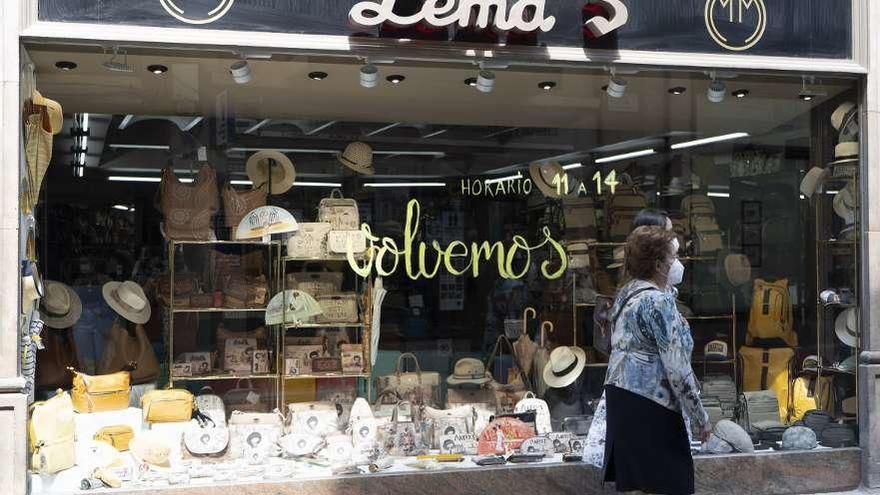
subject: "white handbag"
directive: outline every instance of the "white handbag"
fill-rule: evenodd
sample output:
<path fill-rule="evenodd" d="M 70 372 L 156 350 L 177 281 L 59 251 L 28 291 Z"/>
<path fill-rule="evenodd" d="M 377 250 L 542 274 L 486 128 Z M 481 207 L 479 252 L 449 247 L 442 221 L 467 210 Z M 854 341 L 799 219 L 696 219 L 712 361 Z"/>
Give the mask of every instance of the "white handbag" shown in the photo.
<path fill-rule="evenodd" d="M 343 198 L 342 193 L 339 189 L 334 189 L 331 193 L 331 197 L 322 199 L 319 204 L 318 221 L 323 222 L 330 223 L 332 230 L 358 230 L 360 227 L 360 222 L 357 202 L 353 199 L 347 198 Z"/>
<path fill-rule="evenodd" d="M 318 455 L 334 464 L 345 464 L 349 462 L 353 456 L 354 450 L 352 443 L 351 438 L 345 435 L 338 434 L 326 438 L 326 445 L 318 454 Z"/>
<path fill-rule="evenodd" d="M 551 416 L 548 405 L 544 400 L 538 399 L 534 393 L 529 391 L 525 394 L 524 398 L 517 403 L 514 409 L 514 413 L 517 414 L 528 412 L 536 412 L 536 431 L 538 435 L 544 435 L 552 432 Z"/>
<path fill-rule="evenodd" d="M 229 429 L 224 426 L 217 426 L 213 419 L 205 413 L 201 411 L 197 411 L 194 418 L 190 423 L 184 432 L 183 437 L 184 445 L 188 452 L 197 456 L 206 456 L 222 454 L 228 446 L 230 436 Z"/>
<path fill-rule="evenodd" d="M 336 404 L 328 402 L 310 402 L 308 403 L 293 403 L 288 405 L 289 417 L 289 432 L 293 434 L 308 435 L 322 437 L 339 433 L 339 419 L 341 408 Z"/>
<path fill-rule="evenodd" d="M 326 222 L 311 222 L 309 223 L 299 223 L 299 229 L 288 237 L 287 244 L 287 256 L 299 258 L 310 258 L 319 259 L 325 257 L 327 250 L 326 246 L 327 242 L 327 236 L 331 229 L 331 224 Z"/>
<path fill-rule="evenodd" d="M 477 414 L 473 406 L 465 405 L 446 410 L 436 409 L 427 406 L 423 408 L 423 416 L 431 425 L 432 448 L 437 449 L 441 448 L 440 441 L 442 436 L 466 434 L 471 434 L 475 433 L 475 426 L 477 418 Z"/>
<path fill-rule="evenodd" d="M 245 457 L 250 462 L 257 463 L 263 461 L 266 457 L 280 455 L 280 448 L 277 443 L 282 434 L 283 418 L 277 410 L 272 413 L 250 413 L 238 411 L 233 411 L 229 419 L 230 441 L 230 449 L 233 457 Z"/>
<path fill-rule="evenodd" d="M 226 427 L 226 410 L 222 399 L 217 395 L 213 393 L 213 389 L 209 386 L 204 386 L 195 399 L 195 405 L 197 410 L 211 419 L 216 427 Z"/>
<path fill-rule="evenodd" d="M 284 457 L 301 457 L 314 455 L 326 446 L 326 442 L 320 437 L 312 435 L 298 434 L 290 434 L 283 436 L 279 441 Z"/>
<path fill-rule="evenodd" d="M 342 231 L 340 230 L 334 230 L 329 232 L 327 239 L 327 247 L 328 253 L 346 255 L 349 251 L 349 245 L 352 254 L 361 254 L 367 250 L 367 241 L 366 234 L 359 230 Z"/>
<path fill-rule="evenodd" d="M 315 297 L 322 310 L 323 314 L 316 316 L 319 323 L 359 323 L 358 299 L 358 295 L 353 293 L 341 293 L 339 294 L 331 294 Z"/>
<path fill-rule="evenodd" d="M 365 444 L 374 444 L 378 438 L 378 430 L 381 421 L 371 417 L 370 418 L 360 419 L 351 423 L 350 429 L 351 443 L 357 448 Z"/>

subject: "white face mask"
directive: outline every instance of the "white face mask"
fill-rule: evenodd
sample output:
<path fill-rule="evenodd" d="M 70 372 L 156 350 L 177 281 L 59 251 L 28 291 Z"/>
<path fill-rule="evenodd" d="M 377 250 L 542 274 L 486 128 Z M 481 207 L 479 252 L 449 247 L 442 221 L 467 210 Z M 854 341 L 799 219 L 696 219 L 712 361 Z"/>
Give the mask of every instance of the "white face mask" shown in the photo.
<path fill-rule="evenodd" d="M 670 286 L 675 286 L 679 284 L 683 281 L 684 270 L 685 270 L 683 265 L 679 259 L 675 259 L 668 272 L 667 277 L 667 284 Z"/>

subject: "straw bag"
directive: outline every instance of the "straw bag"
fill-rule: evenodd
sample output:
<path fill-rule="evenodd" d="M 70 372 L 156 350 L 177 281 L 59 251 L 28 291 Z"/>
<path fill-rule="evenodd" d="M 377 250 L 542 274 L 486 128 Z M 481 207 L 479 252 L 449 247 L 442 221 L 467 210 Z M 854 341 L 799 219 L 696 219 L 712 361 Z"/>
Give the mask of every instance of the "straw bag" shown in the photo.
<path fill-rule="evenodd" d="M 357 202 L 353 199 L 347 198 L 343 198 L 342 192 L 338 189 L 334 189 L 331 193 L 331 197 L 322 199 L 319 204 L 318 219 L 319 222 L 330 223 L 332 230 L 357 230 L 361 227 Z"/>
<path fill-rule="evenodd" d="M 164 217 L 164 233 L 166 238 L 176 240 L 212 240 L 216 237 L 213 230 L 213 217 L 219 208 L 219 198 L 216 173 L 210 165 L 203 164 L 192 184 L 182 184 L 175 175 L 172 167 L 166 167 L 162 173 L 162 179 L 159 192 L 159 205 Z"/>
<path fill-rule="evenodd" d="M 494 348 L 486 364 L 486 369 L 490 371 L 499 353 L 503 351 L 502 346 L 506 346 L 512 355 L 513 366 L 509 371 L 509 375 L 514 378 L 507 383 L 502 383 L 497 380 L 493 373 L 493 379 L 486 386 L 495 393 L 497 412 L 499 414 L 512 414 L 516 404 L 524 398 L 526 392 L 531 389 L 529 379 L 525 374 L 512 344 L 504 335 L 500 335 L 497 340 Z"/>
<path fill-rule="evenodd" d="M 250 190 L 242 191 L 237 191 L 227 182 L 222 191 L 222 195 L 225 218 L 225 225 L 234 231 L 243 218 L 250 212 L 259 207 L 266 205 L 266 200 L 268 192 L 268 187 L 266 183 L 258 187 Z"/>
<path fill-rule="evenodd" d="M 399 356 L 394 374 L 377 377 L 377 392 L 381 396 L 387 393 L 392 393 L 414 404 L 422 405 L 435 406 L 440 404 L 440 375 L 436 372 L 422 372 L 417 357 L 411 353 L 404 353 Z M 415 366 L 415 372 L 403 372 L 404 361 L 410 359 Z"/>
<path fill-rule="evenodd" d="M 130 441 L 134 438 L 134 432 L 131 426 L 127 425 L 114 425 L 105 427 L 97 431 L 93 437 L 95 441 L 99 441 L 107 443 L 111 445 L 117 450 L 121 452 L 128 450 Z"/>
<path fill-rule="evenodd" d="M 31 413 L 28 428 L 29 445 L 31 453 L 31 468 L 41 474 L 52 474 L 73 467 L 75 463 L 75 449 L 74 445 L 75 435 L 74 412 L 73 404 L 69 394 L 59 390 L 58 394 L 44 402 L 36 402 L 31 407 Z"/>
<path fill-rule="evenodd" d="M 327 251 L 326 247 L 328 234 L 331 229 L 331 224 L 324 222 L 312 222 L 308 223 L 299 223 L 299 229 L 288 237 L 287 244 L 287 256 L 299 258 L 312 258 L 319 259 L 325 257 Z"/>
<path fill-rule="evenodd" d="M 324 313 L 317 316 L 318 323 L 355 323 L 359 322 L 358 302 L 358 295 L 354 293 L 344 293 L 340 294 L 334 294 L 317 296 L 316 299 Z"/>
<path fill-rule="evenodd" d="M 307 272 L 304 265 L 303 270 L 297 273 L 288 273 L 285 279 L 286 285 L 286 289 L 298 290 L 306 293 L 314 297 L 340 292 L 343 280 L 343 273 L 326 271 Z"/>
<path fill-rule="evenodd" d="M 141 399 L 141 407 L 143 411 L 144 421 L 153 423 L 182 422 L 192 420 L 194 404 L 194 396 L 189 391 L 182 389 L 170 389 L 166 390 L 153 390 L 146 393 Z"/>
<path fill-rule="evenodd" d="M 159 376 L 159 364 L 153 348 L 147 336 L 143 325 L 135 325 L 131 331 L 117 318 L 111 329 L 98 370 L 102 374 L 107 374 L 119 371 L 129 367 L 134 368 L 130 371 L 131 383 L 138 384 L 153 381 Z"/>
<path fill-rule="evenodd" d="M 130 373 L 126 371 L 103 375 L 89 375 L 75 371 L 71 367 L 70 371 L 74 374 L 71 395 L 73 406 L 77 412 L 84 413 L 101 412 L 126 409 L 129 405 L 130 395 Z"/>

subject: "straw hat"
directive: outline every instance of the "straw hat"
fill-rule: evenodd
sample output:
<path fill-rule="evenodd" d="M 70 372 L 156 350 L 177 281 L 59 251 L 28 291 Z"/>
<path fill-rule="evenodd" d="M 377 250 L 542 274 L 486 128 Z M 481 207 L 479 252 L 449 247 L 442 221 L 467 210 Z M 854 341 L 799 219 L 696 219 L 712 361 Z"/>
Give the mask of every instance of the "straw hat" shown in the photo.
<path fill-rule="evenodd" d="M 837 130 L 841 131 L 847 120 L 857 109 L 855 103 L 847 101 L 839 105 L 832 114 L 831 119 L 832 126 Z"/>
<path fill-rule="evenodd" d="M 56 134 L 60 133 L 63 127 L 63 111 L 61 105 L 56 101 L 46 98 L 38 91 L 35 88 L 32 93 L 31 100 L 33 104 L 46 107 L 49 119 L 50 131 L 52 134 Z"/>
<path fill-rule="evenodd" d="M 725 273 L 728 279 L 733 286 L 740 286 L 750 281 L 752 277 L 751 265 L 747 256 L 742 254 L 730 254 L 724 258 L 724 267 Z"/>
<path fill-rule="evenodd" d="M 485 366 L 482 361 L 474 358 L 461 358 L 455 364 L 453 374 L 447 378 L 447 384 L 452 385 L 470 384 L 481 385 L 491 381 L 491 377 L 486 371 Z"/>
<path fill-rule="evenodd" d="M 353 142 L 348 144 L 342 154 L 338 156 L 339 162 L 355 172 L 367 175 L 374 175 L 375 171 L 373 165 L 373 150 L 371 146 L 362 142 Z"/>
<path fill-rule="evenodd" d="M 809 198 L 817 191 L 819 182 L 828 176 L 831 172 L 830 168 L 812 167 L 807 173 L 803 179 L 800 186 L 800 192 Z"/>
<path fill-rule="evenodd" d="M 246 162 L 246 173 L 255 188 L 269 182 L 269 169 L 272 169 L 270 194 L 282 194 L 290 189 L 294 183 L 296 175 L 295 167 L 291 160 L 284 154 L 278 151 L 270 150 L 264 150 L 251 155 Z M 274 161 L 274 166 L 272 166 L 270 160 Z"/>
<path fill-rule="evenodd" d="M 118 282 L 108 282 L 104 285 L 102 290 L 104 299 L 113 310 L 126 319 L 137 324 L 144 324 L 149 321 L 151 314 L 151 308 L 149 302 L 142 288 L 136 283 L 132 281 Z"/>
<path fill-rule="evenodd" d="M 22 263 L 22 276 L 21 280 L 22 290 L 22 314 L 26 314 L 30 312 L 35 301 L 44 295 L 44 286 L 37 266 L 35 262 L 25 259 Z"/>
<path fill-rule="evenodd" d="M 553 350 L 550 356 L 550 359 L 543 371 L 543 378 L 545 383 L 552 388 L 563 388 L 575 382 L 582 372 L 586 364 L 586 355 L 583 349 L 576 347 L 571 347 L 561 346 Z"/>
<path fill-rule="evenodd" d="M 606 268 L 610 270 L 613 269 L 617 269 L 623 267 L 625 259 L 625 246 L 616 246 L 613 251 L 613 263 L 609 264 Z"/>
<path fill-rule="evenodd" d="M 849 186 L 847 186 L 839 191 L 835 196 L 833 200 L 833 209 L 836 214 L 845 221 L 847 225 L 855 223 L 855 214 L 856 200 Z"/>
<path fill-rule="evenodd" d="M 65 329 L 74 326 L 80 318 L 82 313 L 82 304 L 78 295 L 68 286 L 59 282 L 51 281 L 46 280 L 44 286 L 44 296 L 40 302 L 40 310 L 41 318 L 48 327 L 58 329 Z"/>
<path fill-rule="evenodd" d="M 554 198 L 559 198 L 569 191 L 565 191 L 564 194 L 560 194 L 554 181 L 557 177 L 562 178 L 566 172 L 558 162 L 552 161 L 541 164 L 533 163 L 528 167 L 533 184 L 547 197 Z"/>
<path fill-rule="evenodd" d="M 849 347 L 856 348 L 858 341 L 858 330 L 856 314 L 856 308 L 848 308 L 840 313 L 835 320 L 835 333 L 839 340 Z"/>

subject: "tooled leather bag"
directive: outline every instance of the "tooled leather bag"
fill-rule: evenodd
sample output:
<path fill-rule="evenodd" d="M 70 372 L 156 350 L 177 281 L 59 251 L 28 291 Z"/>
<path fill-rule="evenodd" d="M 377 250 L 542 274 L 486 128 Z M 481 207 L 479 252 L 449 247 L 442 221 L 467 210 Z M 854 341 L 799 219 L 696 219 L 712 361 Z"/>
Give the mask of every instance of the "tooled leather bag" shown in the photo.
<path fill-rule="evenodd" d="M 225 223 L 226 226 L 232 229 L 236 229 L 241 220 L 250 212 L 259 207 L 265 206 L 268 192 L 268 185 L 264 184 L 259 187 L 250 190 L 240 191 L 235 190 L 228 182 L 223 188 L 222 195 Z"/>
<path fill-rule="evenodd" d="M 322 222 L 331 223 L 331 230 L 358 230 L 360 227 L 360 220 L 357 202 L 354 199 L 342 197 L 342 192 L 338 189 L 334 189 L 331 193 L 331 197 L 322 199 L 319 204 L 318 221 Z"/>
<path fill-rule="evenodd" d="M 76 343 L 71 330 L 56 330 L 45 326 L 40 336 L 45 349 L 37 351 L 36 357 L 35 384 L 36 388 L 49 389 L 63 388 L 67 389 L 71 387 L 71 376 L 67 368 L 79 368 L 79 364 L 76 349 Z"/>
<path fill-rule="evenodd" d="M 216 237 L 213 228 L 213 218 L 219 208 L 219 197 L 216 172 L 209 164 L 203 164 L 192 184 L 184 184 L 176 177 L 171 167 L 166 167 L 163 171 L 159 194 L 159 205 L 164 217 L 164 233 L 166 238 L 176 240 L 212 240 Z"/>

